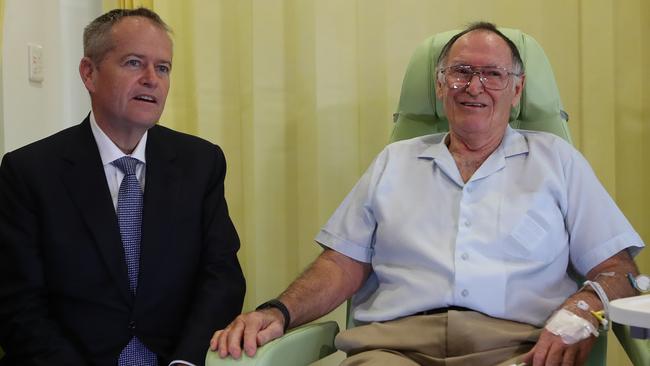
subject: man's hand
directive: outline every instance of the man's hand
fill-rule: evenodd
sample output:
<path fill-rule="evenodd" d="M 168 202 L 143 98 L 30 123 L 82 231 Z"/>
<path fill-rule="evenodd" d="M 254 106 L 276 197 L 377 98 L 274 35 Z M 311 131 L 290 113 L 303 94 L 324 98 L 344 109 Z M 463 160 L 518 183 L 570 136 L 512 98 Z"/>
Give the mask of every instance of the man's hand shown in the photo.
<path fill-rule="evenodd" d="M 521 360 L 529 366 L 579 366 L 584 364 L 588 357 L 589 353 L 597 338 L 591 336 L 577 343 L 570 345 L 565 344 L 560 337 L 544 329 L 538 341 L 531 351 L 524 355 Z"/>
<path fill-rule="evenodd" d="M 241 356 L 243 340 L 243 351 L 250 357 L 254 356 L 258 347 L 262 346 L 270 341 L 283 335 L 284 323 L 284 318 L 278 309 L 271 308 L 252 312 L 239 315 L 235 320 L 224 329 L 215 332 L 210 342 L 210 350 L 218 352 L 221 359 L 229 355 L 238 360 Z"/>
<path fill-rule="evenodd" d="M 331 249 L 325 249 L 321 254 L 300 277 L 293 282 L 278 298 L 289 310 L 291 322 L 288 326 L 295 327 L 316 319 L 328 313 L 353 295 L 363 284 L 368 277 L 372 269 L 371 264 L 357 261 Z M 272 307 L 258 311 L 251 312 L 240 315 L 229 325 L 225 329 L 215 332 L 210 342 L 210 350 L 217 351 L 222 358 L 230 355 L 236 359 L 240 358 L 243 350 L 249 356 L 254 356 L 258 347 L 263 345 L 274 339 L 283 335 L 285 326 L 285 319 L 280 310 Z"/>

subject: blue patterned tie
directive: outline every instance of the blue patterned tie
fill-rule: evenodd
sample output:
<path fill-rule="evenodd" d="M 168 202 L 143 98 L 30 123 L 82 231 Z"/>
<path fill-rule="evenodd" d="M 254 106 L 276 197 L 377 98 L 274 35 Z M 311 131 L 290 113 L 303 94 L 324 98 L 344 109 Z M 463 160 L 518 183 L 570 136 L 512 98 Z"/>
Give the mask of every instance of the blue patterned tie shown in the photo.
<path fill-rule="evenodd" d="M 112 162 L 112 164 L 125 174 L 119 188 L 117 208 L 117 214 L 121 237 L 126 260 L 130 292 L 135 295 L 139 269 L 140 247 L 143 201 L 143 193 L 139 182 L 135 173 L 138 160 L 131 157 L 126 156 Z M 121 353 L 119 357 L 118 366 L 157 366 L 157 356 L 145 347 L 137 337 L 133 337 Z"/>

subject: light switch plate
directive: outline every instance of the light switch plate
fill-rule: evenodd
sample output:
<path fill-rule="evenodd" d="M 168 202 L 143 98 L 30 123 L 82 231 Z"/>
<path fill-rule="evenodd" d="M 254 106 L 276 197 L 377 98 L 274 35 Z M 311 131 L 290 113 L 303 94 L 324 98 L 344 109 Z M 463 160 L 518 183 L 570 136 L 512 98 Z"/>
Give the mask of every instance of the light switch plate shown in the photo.
<path fill-rule="evenodd" d="M 41 45 L 30 43 L 28 43 L 28 56 L 29 80 L 33 82 L 42 83 L 44 79 L 43 68 L 44 67 L 43 60 L 43 48 Z"/>

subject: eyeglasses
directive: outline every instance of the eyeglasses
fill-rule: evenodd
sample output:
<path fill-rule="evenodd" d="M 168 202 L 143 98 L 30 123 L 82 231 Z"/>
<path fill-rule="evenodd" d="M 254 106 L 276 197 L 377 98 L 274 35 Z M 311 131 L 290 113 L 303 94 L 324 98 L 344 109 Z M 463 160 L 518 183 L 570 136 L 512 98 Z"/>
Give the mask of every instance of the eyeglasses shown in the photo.
<path fill-rule="evenodd" d="M 466 65 L 456 65 L 443 68 L 438 70 L 439 76 L 439 80 L 443 80 L 447 86 L 453 89 L 461 89 L 469 86 L 474 76 L 477 75 L 484 88 L 491 90 L 502 90 L 507 87 L 511 76 L 521 76 L 521 74 L 512 72 L 504 68 L 493 66 L 486 66 L 486 67 Z"/>

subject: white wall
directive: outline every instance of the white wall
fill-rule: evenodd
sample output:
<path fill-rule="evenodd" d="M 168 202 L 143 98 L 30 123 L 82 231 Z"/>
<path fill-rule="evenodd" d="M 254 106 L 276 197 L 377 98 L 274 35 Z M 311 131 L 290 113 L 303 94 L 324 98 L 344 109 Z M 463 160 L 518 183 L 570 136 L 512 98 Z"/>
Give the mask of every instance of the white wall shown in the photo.
<path fill-rule="evenodd" d="M 78 74 L 78 64 L 82 54 L 82 37 L 83 27 L 102 12 L 102 0 L 5 0 L 4 36 L 2 55 L 1 96 L 0 152 L 7 152 L 51 134 L 81 121 L 89 111 L 89 99 Z M 35 43 L 43 46 L 44 80 L 41 84 L 28 81 L 28 58 L 27 43 Z"/>

